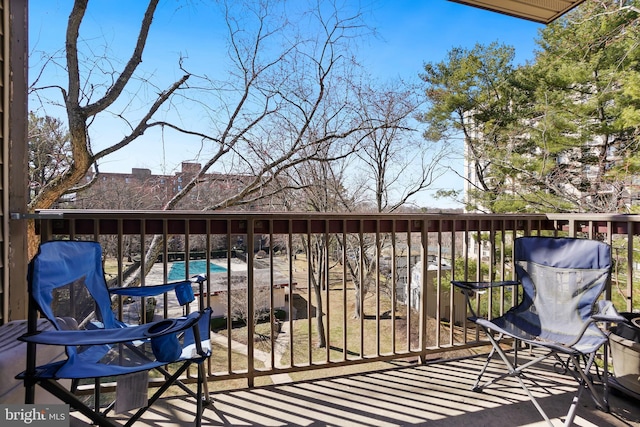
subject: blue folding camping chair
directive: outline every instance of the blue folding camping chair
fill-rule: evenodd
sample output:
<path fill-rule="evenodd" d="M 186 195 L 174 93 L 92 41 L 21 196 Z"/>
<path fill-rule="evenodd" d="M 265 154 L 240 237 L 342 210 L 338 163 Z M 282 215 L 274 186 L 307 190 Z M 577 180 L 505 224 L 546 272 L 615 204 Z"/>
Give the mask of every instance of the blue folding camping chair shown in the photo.
<path fill-rule="evenodd" d="M 102 267 L 102 250 L 99 243 L 86 241 L 52 241 L 41 244 L 38 253 L 30 264 L 28 281 L 30 301 L 28 333 L 19 338 L 27 343 L 27 368 L 17 377 L 24 380 L 26 388 L 26 403 L 33 403 L 35 385 L 40 386 L 91 419 L 93 423 L 103 426 L 114 425 L 106 416 L 119 402 L 100 407 L 100 379 L 107 377 L 122 379 L 124 375 L 157 370 L 164 380 L 155 392 L 129 420 L 126 425 L 133 425 L 153 403 L 172 385 L 178 385 L 197 400 L 196 425 L 200 425 L 203 404 L 209 402 L 203 363 L 211 354 L 209 336 L 211 309 L 203 307 L 203 284 L 207 279 L 203 276 L 184 281 L 154 286 L 108 289 Z M 194 301 L 193 284 L 200 286 L 200 306 L 198 310 L 183 316 L 134 326 L 127 325 L 115 317 L 113 307 L 118 306 L 118 296 L 151 297 L 175 291 L 176 297 L 182 306 Z M 36 352 L 40 344 L 65 346 L 67 359 L 36 367 Z M 93 379 L 95 383 L 94 408 L 87 405 L 76 394 L 81 379 Z M 179 380 L 191 364 L 197 364 L 197 392 L 193 391 Z M 37 311 L 52 323 L 56 330 L 44 331 L 36 330 Z M 147 385 L 146 380 L 142 385 L 146 393 Z M 70 387 L 60 383 L 63 378 Z"/>
<path fill-rule="evenodd" d="M 572 238 L 532 237 L 521 237 L 514 241 L 514 266 L 518 281 L 486 282 L 451 281 L 466 294 L 472 321 L 485 331 L 492 345 L 492 350 L 479 374 L 473 389 L 479 392 L 490 385 L 507 377 L 514 377 L 518 382 L 545 420 L 551 425 L 549 418 L 523 380 L 526 370 L 552 356 L 565 372 L 571 373 L 580 384 L 566 417 L 565 426 L 572 424 L 580 397 L 585 389 L 589 391 L 596 405 L 604 411 L 608 411 L 606 369 L 604 369 L 604 394 L 600 396 L 592 381 L 591 371 L 598 351 L 608 341 L 608 335 L 595 323 L 600 321 L 609 322 L 624 321 L 608 301 L 597 301 L 610 277 L 611 263 L 610 246 L 600 241 Z M 481 291 L 485 291 L 493 287 L 513 286 L 520 285 L 523 290 L 521 302 L 501 316 L 493 319 L 479 317 L 472 306 L 470 297 Z M 518 366 L 510 361 L 500 344 L 503 339 L 514 339 L 545 351 L 533 360 Z M 499 356 L 507 367 L 507 372 L 481 384 L 482 378 L 495 353 Z"/>

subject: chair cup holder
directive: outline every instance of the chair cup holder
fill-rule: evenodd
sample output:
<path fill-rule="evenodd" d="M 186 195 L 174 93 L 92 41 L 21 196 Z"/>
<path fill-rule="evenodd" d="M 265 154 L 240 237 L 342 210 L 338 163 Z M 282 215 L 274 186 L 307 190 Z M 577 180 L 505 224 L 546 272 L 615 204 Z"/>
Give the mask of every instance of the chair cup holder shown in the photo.
<path fill-rule="evenodd" d="M 175 319 L 168 319 L 158 322 L 149 328 L 146 334 L 151 340 L 151 345 L 153 353 L 157 360 L 161 362 L 172 362 L 177 360 L 181 354 L 181 347 L 176 333 L 168 333 L 164 334 L 164 332 L 174 327 L 177 323 Z"/>
<path fill-rule="evenodd" d="M 195 298 L 192 286 L 190 282 L 186 282 L 176 286 L 175 289 L 176 296 L 178 301 L 181 306 L 192 302 Z"/>

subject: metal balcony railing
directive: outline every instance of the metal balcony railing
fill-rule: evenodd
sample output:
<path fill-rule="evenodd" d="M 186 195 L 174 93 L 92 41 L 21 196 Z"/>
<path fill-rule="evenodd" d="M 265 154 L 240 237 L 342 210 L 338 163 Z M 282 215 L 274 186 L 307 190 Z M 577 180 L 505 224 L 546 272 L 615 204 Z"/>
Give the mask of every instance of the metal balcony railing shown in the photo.
<path fill-rule="evenodd" d="M 374 214 L 368 215 L 287 213 L 43 210 L 35 224 L 43 240 L 63 238 L 98 240 L 103 244 L 108 279 L 115 285 L 144 285 L 180 279 L 203 272 L 209 277 L 204 299 L 214 310 L 214 354 L 208 366 L 210 379 L 245 379 L 250 387 L 261 376 L 397 359 L 415 358 L 422 360 L 487 344 L 483 336 L 466 322 L 467 311 L 463 295 L 451 292 L 450 279 L 504 280 L 513 278 L 511 250 L 514 238 L 525 235 L 575 236 L 606 241 L 613 246 L 615 264 L 611 283 L 604 297 L 612 299 L 620 312 L 640 309 L 636 280 L 635 242 L 640 234 L 640 215 L 586 215 Z M 119 301 L 120 315 L 142 321 L 150 316 L 173 316 L 177 306 L 167 299 L 160 301 L 141 301 L 139 307 L 149 308 L 149 312 Z M 517 289 L 508 289 L 478 297 L 475 307 L 488 317 L 501 314 L 518 300 Z M 153 248 L 157 249 L 151 256 L 144 256 Z"/>

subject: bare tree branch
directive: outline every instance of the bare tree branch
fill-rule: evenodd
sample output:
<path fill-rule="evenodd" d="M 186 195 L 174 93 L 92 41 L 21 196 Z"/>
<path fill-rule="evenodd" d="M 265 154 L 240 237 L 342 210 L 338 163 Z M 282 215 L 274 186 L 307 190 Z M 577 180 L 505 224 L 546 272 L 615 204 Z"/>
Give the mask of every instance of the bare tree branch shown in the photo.
<path fill-rule="evenodd" d="M 159 0 L 150 0 L 139 31 L 137 42 L 132 55 L 114 83 L 108 90 L 103 98 L 92 104 L 87 105 L 83 109 L 86 116 L 92 116 L 106 109 L 117 100 L 133 75 L 138 66 L 142 61 L 142 54 L 144 50 L 155 11 L 158 4 Z M 82 0 L 85 2 L 86 9 L 86 0 Z"/>

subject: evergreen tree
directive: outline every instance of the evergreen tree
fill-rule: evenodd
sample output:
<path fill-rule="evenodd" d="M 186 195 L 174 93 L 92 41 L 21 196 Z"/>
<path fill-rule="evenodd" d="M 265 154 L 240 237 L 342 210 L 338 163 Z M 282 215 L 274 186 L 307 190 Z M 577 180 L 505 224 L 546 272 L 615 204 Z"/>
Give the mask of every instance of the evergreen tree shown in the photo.
<path fill-rule="evenodd" d="M 620 1 L 587 2 L 567 17 L 543 29 L 539 42 L 540 49 L 533 64 L 520 70 L 524 85 L 528 87 L 532 102 L 529 135 L 536 149 L 529 154 L 535 156 L 522 180 L 524 186 L 539 190 L 525 197 L 529 205 L 536 205 L 543 211 L 614 212 L 624 210 L 629 198 L 628 190 L 633 175 L 636 171 L 637 123 L 625 119 L 634 108 L 627 94 L 629 83 L 638 78 L 637 55 L 637 29 L 628 25 L 637 20 L 637 11 L 616 8 Z"/>
<path fill-rule="evenodd" d="M 495 212 L 512 179 L 508 175 L 511 168 L 505 168 L 503 163 L 509 164 L 508 153 L 514 124 L 521 120 L 511 101 L 517 97 L 513 92 L 516 88 L 512 82 L 514 74 L 514 48 L 494 43 L 487 46 L 477 45 L 471 50 L 456 48 L 449 52 L 447 61 L 426 64 L 422 78 L 427 84 L 427 95 L 431 108 L 420 118 L 428 126 L 424 137 L 432 142 L 464 140 L 465 156 L 474 177 L 465 176 L 471 185 L 466 198 L 467 209 Z"/>
<path fill-rule="evenodd" d="M 464 177 L 472 184 L 467 194 L 467 209 L 495 212 L 614 212 L 627 211 L 635 198 L 633 188 L 640 161 L 637 148 L 640 112 L 638 33 L 638 9 L 635 1 L 602 1 L 585 3 L 570 14 L 542 29 L 538 43 L 540 47 L 533 62 L 519 67 L 512 65 L 514 49 L 494 43 L 488 46 L 476 46 L 473 50 L 453 49 L 446 62 L 425 65 L 424 79 L 432 108 L 422 116 L 428 127 L 426 138 L 433 141 L 449 138 L 463 137 L 465 144 L 465 156 L 473 173 Z"/>

